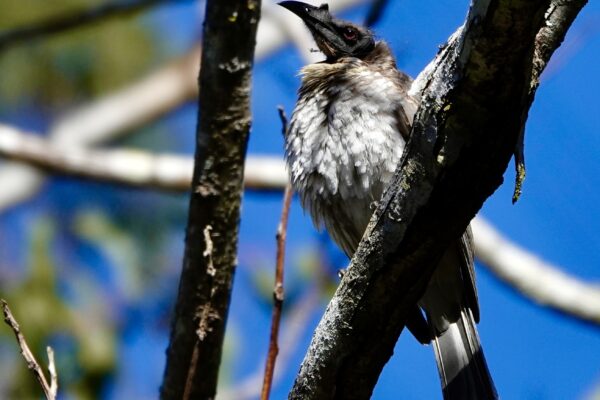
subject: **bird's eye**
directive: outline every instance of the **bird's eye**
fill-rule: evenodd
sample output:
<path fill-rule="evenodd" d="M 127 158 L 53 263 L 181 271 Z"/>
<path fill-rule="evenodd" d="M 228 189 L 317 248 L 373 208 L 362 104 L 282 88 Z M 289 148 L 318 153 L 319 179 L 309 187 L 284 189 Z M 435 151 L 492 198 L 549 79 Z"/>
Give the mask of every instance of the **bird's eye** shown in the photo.
<path fill-rule="evenodd" d="M 357 34 L 358 36 L 356 29 L 350 27 L 346 27 L 345 29 L 344 27 L 343 34 L 344 38 L 349 41 L 353 41 L 357 39 Z"/>

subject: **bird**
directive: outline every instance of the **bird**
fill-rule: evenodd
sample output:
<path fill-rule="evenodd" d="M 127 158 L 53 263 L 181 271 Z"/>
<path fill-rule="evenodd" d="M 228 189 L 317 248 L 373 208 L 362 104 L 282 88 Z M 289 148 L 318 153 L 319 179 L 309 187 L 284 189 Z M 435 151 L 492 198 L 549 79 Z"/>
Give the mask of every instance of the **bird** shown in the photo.
<path fill-rule="evenodd" d="M 408 94 L 413 79 L 398 69 L 391 49 L 385 41 L 377 39 L 370 29 L 331 16 L 327 3 L 317 6 L 297 1 L 282 1 L 280 5 L 300 17 L 310 32 L 325 60 L 304 66 L 300 71 L 301 81 L 297 100 L 285 136 L 285 158 L 293 189 L 298 193 L 302 206 L 310 215 L 317 229 L 325 228 L 335 243 L 351 258 L 358 246 L 376 205 L 393 176 L 410 135 L 412 122 L 419 104 L 419 98 Z M 476 326 L 480 317 L 475 281 L 472 236 L 468 230 L 449 246 L 435 270 L 425 292 L 409 316 L 406 325 L 418 341 L 433 346 L 444 400 L 480 400 L 497 399 L 497 393 L 484 356 Z"/>

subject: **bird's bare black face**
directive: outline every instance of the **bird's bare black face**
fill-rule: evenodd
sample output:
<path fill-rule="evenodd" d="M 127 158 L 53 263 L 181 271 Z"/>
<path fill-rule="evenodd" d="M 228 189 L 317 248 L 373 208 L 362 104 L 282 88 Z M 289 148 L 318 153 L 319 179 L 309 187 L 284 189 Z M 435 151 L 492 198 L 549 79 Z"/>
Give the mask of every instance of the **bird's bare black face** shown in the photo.
<path fill-rule="evenodd" d="M 320 50 L 326 55 L 328 60 L 333 61 L 341 57 L 345 57 L 350 56 L 360 58 L 365 57 L 369 52 L 373 50 L 375 43 L 372 32 L 367 29 L 342 20 L 336 19 L 329 13 L 328 4 L 323 4 L 318 7 L 296 1 L 283 1 L 278 4 L 298 15 L 302 19 L 311 32 Z"/>

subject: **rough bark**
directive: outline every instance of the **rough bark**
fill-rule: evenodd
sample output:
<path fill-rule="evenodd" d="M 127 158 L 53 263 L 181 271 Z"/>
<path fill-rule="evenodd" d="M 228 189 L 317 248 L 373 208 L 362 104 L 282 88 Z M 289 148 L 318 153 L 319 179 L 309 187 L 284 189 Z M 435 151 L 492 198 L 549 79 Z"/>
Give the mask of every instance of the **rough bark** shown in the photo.
<path fill-rule="evenodd" d="M 219 1 L 209 0 L 206 7 L 203 40 L 202 68 L 198 82 L 202 88 L 199 99 L 196 152 L 182 273 L 167 357 L 167 363 L 161 394 L 162 399 L 213 399 L 215 394 L 224 334 L 236 261 L 237 241 L 245 156 L 250 125 L 250 88 L 256 30 L 260 14 L 260 0 Z"/>
<path fill-rule="evenodd" d="M 386 192 L 344 277 L 317 329 L 290 394 L 289 399 L 368 399 L 383 367 L 391 356 L 396 341 L 404 326 L 406 314 L 422 294 L 437 262 L 450 241 L 459 237 L 485 201 L 503 181 L 502 176 L 514 150 L 532 100 L 532 79 L 534 75 L 534 49 L 539 46 L 538 33 L 544 28 L 551 0 L 483 0 L 474 2 L 463 28 L 456 33 L 423 80 L 422 101 L 414 122 L 411 138 L 390 189 Z M 579 10 L 586 2 L 569 2 Z M 552 50 L 543 56 L 550 58 Z"/>

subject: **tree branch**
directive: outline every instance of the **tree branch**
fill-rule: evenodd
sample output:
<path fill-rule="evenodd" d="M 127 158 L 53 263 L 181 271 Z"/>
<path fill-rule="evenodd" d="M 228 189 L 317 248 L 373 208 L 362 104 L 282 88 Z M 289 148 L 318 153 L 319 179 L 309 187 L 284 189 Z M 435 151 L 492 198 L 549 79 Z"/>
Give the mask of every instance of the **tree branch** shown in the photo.
<path fill-rule="evenodd" d="M 547 0 L 482 0 L 473 2 L 465 26 L 439 55 L 432 73 L 425 81 L 421 104 L 415 118 L 410 140 L 391 186 L 380 203 L 344 277 L 317 329 L 290 394 L 289 399 L 368 399 L 383 367 L 392 354 L 394 346 L 404 326 L 407 313 L 420 298 L 441 255 L 450 242 L 462 234 L 485 200 L 502 183 L 502 175 L 516 146 L 518 135 L 527 114 L 537 33 L 543 28 L 544 14 L 551 2 Z"/>
<path fill-rule="evenodd" d="M 277 356 L 279 352 L 278 339 L 284 299 L 284 287 L 283 283 L 284 277 L 285 244 L 286 244 L 288 219 L 293 192 L 291 184 L 287 182 L 284 190 L 282 212 L 276 235 L 277 248 L 275 272 L 275 282 L 273 292 L 273 307 L 269 347 L 265 369 L 263 383 L 261 393 L 261 400 L 268 400 L 270 396 Z M 282 133 L 284 136 L 287 131 L 288 121 L 283 107 L 279 105 L 278 110 L 282 125 Z"/>
<path fill-rule="evenodd" d="M 297 300 L 293 306 L 286 314 L 286 322 L 283 326 L 280 342 L 280 350 L 274 374 L 274 382 L 278 381 L 288 368 L 292 357 L 296 352 L 308 328 L 310 319 L 321 302 L 321 296 L 322 290 L 316 285 L 310 288 Z M 264 366 L 262 362 L 260 364 L 252 374 L 239 383 L 230 388 L 225 388 L 219 395 L 219 400 L 252 400 L 260 397 L 264 375 Z"/>
<path fill-rule="evenodd" d="M 476 218 L 472 223 L 473 232 L 476 239 L 475 253 L 478 258 L 496 277 L 521 294 L 526 294 L 528 298 L 539 304 L 557 311 L 567 316 L 600 327 L 600 285 L 594 285 L 583 282 L 560 271 L 558 267 L 549 265 L 539 258 L 513 243 L 504 237 L 482 218 Z"/>
<path fill-rule="evenodd" d="M 250 125 L 250 86 L 257 26 L 260 15 L 260 0 L 232 1 L 207 0 L 203 37 L 202 69 L 199 76 L 200 93 L 194 169 L 183 266 L 167 358 L 167 363 L 161 393 L 162 399 L 179 399 L 183 398 L 212 399 L 215 395 L 224 335 L 236 262 L 237 242 L 244 162 Z M 205 230 L 210 226 L 208 240 Z"/>
<path fill-rule="evenodd" d="M 0 124 L 0 155 L 12 160 L 26 163 L 39 169 L 44 173 L 51 173 L 77 177 L 127 186 L 147 188 L 151 189 L 182 192 L 189 190 L 193 169 L 193 158 L 172 154 L 161 154 L 132 149 L 116 149 L 104 150 L 81 147 L 66 147 L 38 135 L 20 131 L 10 126 Z M 244 176 L 245 187 L 252 190 L 274 190 L 281 191 L 287 181 L 287 175 L 282 160 L 268 157 L 252 157 L 246 161 Z"/>
<path fill-rule="evenodd" d="M 277 231 L 277 251 L 276 262 L 275 283 L 273 293 L 273 302 L 274 300 L 268 353 L 261 393 L 261 400 L 268 400 L 270 396 L 276 361 L 279 350 L 278 343 L 278 337 L 283 306 L 284 296 L 284 288 L 283 284 L 284 270 L 285 246 L 287 231 L 287 225 L 289 212 L 293 191 L 291 184 L 288 183 L 284 191 L 283 208 L 280 222 Z"/>
<path fill-rule="evenodd" d="M 47 400 L 56 400 L 58 388 L 58 383 L 53 350 L 50 346 L 46 347 L 48 359 L 48 369 L 50 377 L 50 384 L 47 380 L 40 365 L 35 358 L 29 347 L 23 334 L 22 334 L 18 323 L 12 314 L 7 302 L 3 299 L 0 299 L 0 303 L 2 307 L 5 322 L 12 330 L 17 340 L 21 353 L 27 364 L 28 369 L 32 372 L 39 383 Z"/>
<path fill-rule="evenodd" d="M 27 41 L 60 33 L 73 29 L 88 26 L 93 23 L 110 18 L 129 16 L 162 3 L 175 2 L 180 2 L 184 0 L 125 0 L 99 5 L 87 10 L 74 12 L 40 21 L 30 25 L 16 28 L 0 32 L 0 52 L 11 46 Z"/>
<path fill-rule="evenodd" d="M 554 51 L 561 45 L 566 35 L 567 31 L 580 11 L 587 2 L 587 0 L 552 0 L 545 16 L 545 26 L 541 28 L 536 37 L 532 72 L 528 99 L 529 105 L 525 111 L 523 122 L 527 117 L 527 113 L 534 99 L 536 91 L 540 82 L 540 77 Z M 517 202 L 522 192 L 522 187 L 526 172 L 524 151 L 525 131 L 525 123 L 520 130 L 515 150 L 514 157 L 516 175 L 516 179 L 513 197 L 513 203 Z"/>

